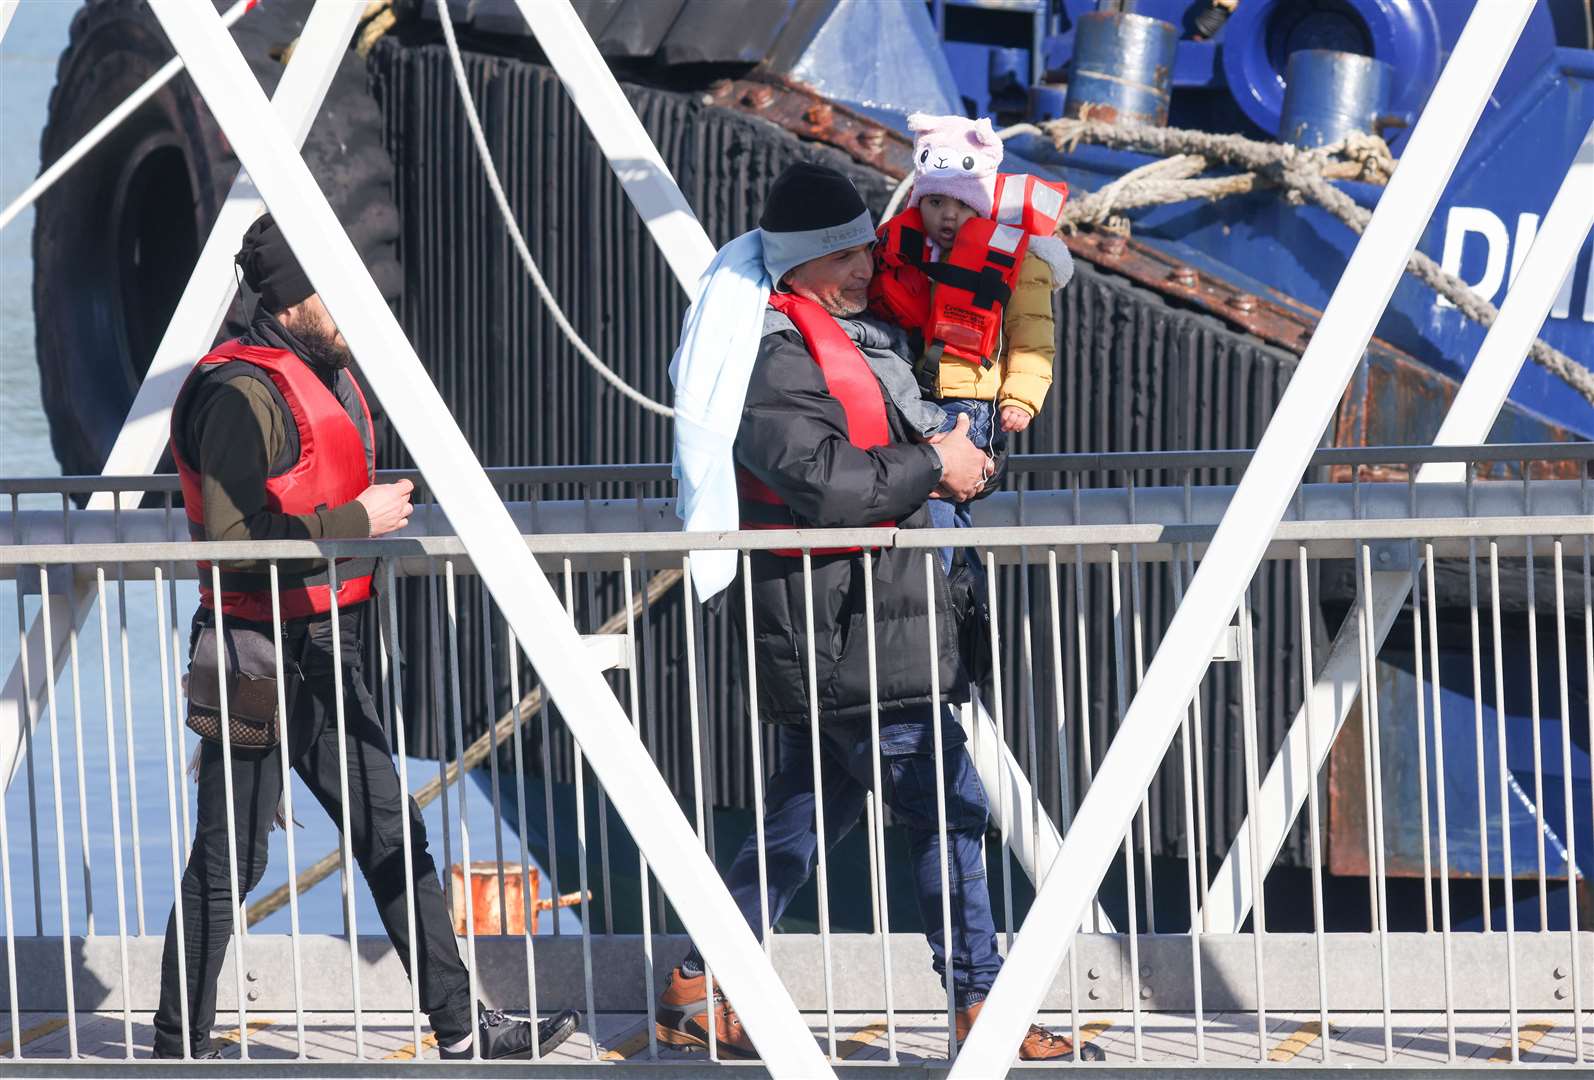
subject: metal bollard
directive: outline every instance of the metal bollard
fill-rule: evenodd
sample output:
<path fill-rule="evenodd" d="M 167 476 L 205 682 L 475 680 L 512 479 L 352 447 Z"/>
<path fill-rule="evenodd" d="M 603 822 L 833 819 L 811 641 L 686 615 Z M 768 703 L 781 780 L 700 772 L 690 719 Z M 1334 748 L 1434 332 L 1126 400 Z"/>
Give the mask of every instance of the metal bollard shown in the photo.
<path fill-rule="evenodd" d="M 1279 139 L 1309 149 L 1337 142 L 1351 134 L 1376 132 L 1381 116 L 1387 111 L 1394 68 L 1384 62 L 1362 55 L 1331 50 L 1300 50 L 1290 54 Z"/>
<path fill-rule="evenodd" d="M 1163 126 L 1167 124 L 1172 74 L 1178 34 L 1173 24 L 1145 16 L 1114 12 L 1094 12 L 1078 19 L 1065 113 L 1070 118 L 1103 120 L 1109 122 Z"/>

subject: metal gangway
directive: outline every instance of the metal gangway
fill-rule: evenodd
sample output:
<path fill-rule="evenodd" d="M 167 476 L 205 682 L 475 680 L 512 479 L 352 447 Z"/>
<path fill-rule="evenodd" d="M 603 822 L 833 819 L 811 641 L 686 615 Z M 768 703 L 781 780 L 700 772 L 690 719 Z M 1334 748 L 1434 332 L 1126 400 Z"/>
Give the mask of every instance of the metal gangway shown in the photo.
<path fill-rule="evenodd" d="M 1569 641 L 1590 644 L 1590 546 L 1594 539 L 1588 458 L 1579 447 L 1490 448 L 1482 444 L 1593 218 L 1594 132 L 1584 143 L 1432 447 L 1318 452 L 1319 439 L 1525 21 L 1532 0 L 1484 2 L 1471 18 L 1261 443 L 1242 459 L 1038 461 L 1034 472 L 1117 478 L 992 497 L 962 542 L 983 553 L 997 606 L 999 578 L 1018 581 L 1027 633 L 992 647 L 1034 657 L 1088 648 L 1086 635 L 1063 624 L 1086 568 L 1106 565 L 1112 587 L 1112 744 L 1087 746 L 1092 696 L 1076 679 L 1022 689 L 1054 696 L 1065 727 L 1053 736 L 1088 764 L 1089 789 L 1045 805 L 1010 751 L 1041 736 L 993 687 L 988 708 L 963 712 L 999 830 L 1004 915 L 1026 878 L 1034 894 L 1022 922 L 1005 919 L 1006 964 L 966 1042 L 952 1039 L 950 984 L 927 975 L 917 941 L 890 930 L 883 812 L 867 821 L 869 934 L 832 933 L 822 910 L 816 934 L 773 934 L 761 949 L 718 882 L 699 784 L 672 791 L 652 758 L 634 660 L 650 596 L 693 550 L 885 545 L 923 550 L 928 574 L 943 535 L 880 529 L 681 536 L 658 495 L 506 503 L 499 487 L 557 480 L 490 476 L 477 462 L 295 150 L 361 6 L 319 2 L 271 103 L 249 75 L 218 14 L 175 0 L 150 3 L 244 165 L 103 475 L 66 484 L 90 495 L 86 510 L 31 508 L 40 484 L 13 480 L 0 572 L 15 580 L 19 659 L 0 702 L 0 742 L 8 783 L 28 777 L 28 821 L 0 816 L 8 1075 L 135 1071 L 153 993 L 158 934 L 139 933 L 160 867 L 144 866 L 137 809 L 161 801 L 174 854 L 188 837 L 181 756 L 178 582 L 197 560 L 380 557 L 390 594 L 399 578 L 424 577 L 438 625 L 454 628 L 463 589 L 482 590 L 484 629 L 534 673 L 492 732 L 518 741 L 533 723 L 562 725 L 578 767 L 635 845 L 643 932 L 617 935 L 579 918 L 579 933 L 478 938 L 468 910 L 464 947 L 480 995 L 518 1009 L 582 1008 L 586 1035 L 558 1060 L 515 1067 L 560 1076 L 578 1062 L 692 1075 L 704 1061 L 671 1062 L 650 1036 L 653 994 L 690 935 L 738 1011 L 771 1076 L 824 1076 L 866 1065 L 980 1078 L 1008 1073 L 1025 1027 L 1036 1017 L 1109 1046 L 1110 1064 L 1183 1070 L 1264 1065 L 1575 1068 L 1586 1061 L 1587 943 L 1573 903 L 1563 932 L 1514 927 L 1463 934 L 1452 927 L 1450 858 L 1461 845 L 1461 815 L 1491 810 L 1446 806 L 1443 758 L 1422 761 L 1424 878 L 1439 901 L 1421 931 L 1397 930 L 1389 903 L 1380 747 L 1439 716 L 1437 607 L 1446 582 L 1466 581 L 1476 701 L 1504 705 L 1500 653 L 1509 634 L 1555 655 L 1532 669 L 1532 697 L 1561 702 L 1562 739 L 1536 748 L 1533 810 L 1559 797 L 1567 823 L 1591 809 L 1572 805 Z M 413 456 L 437 510 L 398 539 L 314 544 L 190 544 L 173 507 L 137 509 L 171 482 L 153 477 L 175 378 L 213 337 L 232 286 L 227 259 L 262 204 L 271 208 Z M 1254 693 L 1245 694 L 1246 825 L 1215 872 L 1205 866 L 1199 800 L 1186 803 L 1188 900 L 1182 927 L 1137 922 L 1134 892 L 1150 888 L 1149 848 L 1134 836 L 1151 779 L 1171 759 L 1188 798 L 1203 785 L 1192 709 L 1214 662 L 1235 663 L 1248 686 L 1260 661 L 1249 595 L 1260 571 L 1290 567 L 1309 612 L 1314 576 L 1330 564 L 1351 568 L 1354 602 L 1325 655 L 1302 650 L 1299 710 L 1271 762 L 1258 752 Z M 341 932 L 238 933 L 223 993 L 244 1068 L 392 1073 L 396 1057 L 427 1069 L 418 1006 L 389 949 L 363 941 L 351 898 Z M 564 0 L 517 2 L 679 277 L 690 290 L 711 249 L 603 62 Z M 1370 865 L 1365 928 L 1335 931 L 1320 883 L 1318 778 L 1360 700 Z M 1312 842 L 1311 931 L 1270 933 L 1263 880 L 1300 812 Z M 1402 611 L 1436 682 L 1413 716 L 1379 717 L 1372 673 Z M 94 818 L 83 753 L 74 753 L 79 866 L 71 867 L 64 748 L 89 733 L 78 688 L 97 675 L 105 688 L 106 796 Z M 451 694 L 474 672 L 397 652 L 399 611 L 386 604 L 376 684 L 401 735 L 404 667 L 431 663 Z M 167 738 L 164 787 L 144 783 L 124 834 L 117 744 L 156 724 Z M 578 904 L 612 903 L 617 835 L 603 812 L 595 844 L 580 814 Z M 1553 642 L 1504 623 L 1500 583 L 1525 574 L 1532 605 L 1555 611 Z M 89 838 L 110 825 L 116 911 L 75 921 L 92 894 Z M 1179 604 L 1165 628 L 1144 620 L 1140 584 L 1153 571 L 1169 580 Z M 1099 901 L 1114 865 L 1124 874 L 1128 920 L 1108 930 Z M 128 675 L 155 667 L 160 701 L 131 700 Z M 124 620 L 143 603 L 154 606 L 156 633 L 130 641 Z M 598 592 L 623 598 L 600 624 L 574 597 Z M 485 842 L 461 815 L 456 832 L 464 866 Z M 1492 796 L 1502 816 L 1518 795 L 1500 765 Z M 1551 868 L 1540 828 L 1537 889 L 1543 917 Z M 1403 466 L 1403 482 L 1365 481 L 1362 465 Z M 1574 827 L 1554 855 L 1577 877 Z M 359 889 L 346 843 L 336 857 L 351 896 Z M 77 645 L 96 618 L 100 662 Z M 1350 479 L 1315 479 L 1314 464 L 1351 469 Z M 1523 463 L 1513 479 L 1494 479 L 1500 460 Z M 527 807 L 496 806 L 494 827 Z M 1213 470 L 1233 470 L 1224 483 L 1193 482 Z M 0 3 L 0 34 L 17 5 Z"/>

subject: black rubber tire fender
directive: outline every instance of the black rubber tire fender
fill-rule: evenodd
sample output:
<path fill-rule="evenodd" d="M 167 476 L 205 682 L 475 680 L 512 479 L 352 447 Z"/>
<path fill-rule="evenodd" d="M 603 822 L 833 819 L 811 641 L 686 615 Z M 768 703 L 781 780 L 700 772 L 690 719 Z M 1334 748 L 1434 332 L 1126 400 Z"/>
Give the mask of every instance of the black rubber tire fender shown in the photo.
<path fill-rule="evenodd" d="M 181 72 L 39 199 L 33 237 L 35 315 L 41 391 L 55 455 L 68 475 L 100 472 L 239 167 L 228 143 L 188 75 Z M 392 197 L 393 165 L 382 143 L 383 117 L 368 87 L 364 60 L 351 50 L 345 55 L 303 150 L 305 159 L 386 299 L 395 303 L 403 286 L 396 248 L 400 220 Z M 52 162 L 171 58 L 173 51 L 145 0 L 89 0 L 74 18 L 67 47 L 61 55 L 41 142 L 41 162 Z M 234 25 L 232 35 L 269 96 L 281 76 L 283 50 L 298 37 L 313 0 L 264 0 Z M 221 336 L 232 336 L 241 324 L 237 298 Z"/>

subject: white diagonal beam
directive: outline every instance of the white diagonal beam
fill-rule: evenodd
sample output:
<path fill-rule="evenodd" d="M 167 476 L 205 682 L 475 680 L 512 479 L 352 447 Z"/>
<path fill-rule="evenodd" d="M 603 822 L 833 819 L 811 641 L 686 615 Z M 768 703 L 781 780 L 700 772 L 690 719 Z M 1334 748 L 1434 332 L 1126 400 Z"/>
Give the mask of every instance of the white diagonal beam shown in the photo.
<path fill-rule="evenodd" d="M 2 41 L 17 10 L 20 0 L 0 0 L 0 41 Z"/>
<path fill-rule="evenodd" d="M 4 229 L 18 214 L 31 205 L 63 175 L 82 160 L 106 137 L 181 71 L 184 66 L 180 58 L 174 58 L 164 65 L 53 162 L 18 196 L 0 212 L 0 229 Z M 223 17 L 229 27 L 250 10 L 258 0 L 237 0 Z M 19 0 L 0 0 L 0 38 L 15 8 Z"/>
<path fill-rule="evenodd" d="M 191 366 L 212 344 L 237 286 L 232 262 L 244 232 L 264 208 L 246 173 L 239 171 L 154 356 L 102 472 L 107 475 L 136 475 L 153 473 L 167 444 L 169 410 Z M 314 6 L 273 98 L 272 107 L 288 126 L 297 147 L 306 138 L 363 11 L 359 4 L 325 3 Z M 39 717 L 46 690 L 45 671 L 58 675 L 66 661 L 65 634 L 56 635 L 57 656 L 47 658 L 40 620 L 36 613 L 20 646 L 27 651 L 31 688 L 24 688 L 20 655 L 0 691 L 0 791 L 8 787 L 19 758 L 24 717 Z M 94 593 L 83 589 L 75 612 L 60 593 L 48 597 L 53 625 L 64 626 L 70 619 L 81 630 L 93 610 Z M 88 509 L 111 509 L 114 497 L 110 492 L 95 492 L 88 502 Z M 136 508 L 143 493 L 133 492 L 122 495 L 122 509 Z M 34 701 L 24 703 L 25 689 L 31 689 Z"/>
<path fill-rule="evenodd" d="M 1058 969 L 1211 660 L 1210 647 L 1240 601 L 1393 292 L 1533 6 L 1533 0 L 1482 0 L 1472 13 L 1411 136 L 1408 146 L 1341 278 L 1314 335 L 1200 564 L 1063 844 L 1058 860 L 1069 872 L 1048 875 L 951 1073 L 955 1077 L 990 1077 L 1004 1074 Z"/>
<path fill-rule="evenodd" d="M 834 1075 L 653 763 L 421 363 L 296 149 L 274 117 L 238 50 L 215 15 L 183 0 L 151 0 L 151 5 L 236 152 L 251 175 L 304 269 L 346 338 L 370 383 L 528 657 L 537 669 L 594 771 L 728 994 L 774 1077 L 816 1077 Z"/>
<path fill-rule="evenodd" d="M 699 278 L 715 256 L 715 247 L 699 223 L 629 101 L 568 0 L 516 0 L 525 20 L 681 285 L 690 296 L 695 293 Z"/>
<path fill-rule="evenodd" d="M 1594 129 L 1590 126 L 1525 261 L 1435 437 L 1435 445 L 1466 446 L 1485 442 L 1566 275 L 1570 272 L 1594 223 Z M 1256 824 L 1261 866 L 1271 867 L 1358 694 L 1360 666 L 1355 620 L 1348 620 L 1335 639 L 1308 698 L 1294 720 L 1261 789 Z M 1251 819 L 1241 824 L 1209 893 L 1202 927 L 1212 933 L 1237 933 L 1250 909 L 1254 896 L 1249 864 Z M 1405 571 L 1375 572 L 1369 601 L 1377 654 L 1410 593 L 1412 575 Z M 1466 465 L 1457 462 L 1425 464 L 1417 473 L 1416 483 L 1463 482 Z"/>

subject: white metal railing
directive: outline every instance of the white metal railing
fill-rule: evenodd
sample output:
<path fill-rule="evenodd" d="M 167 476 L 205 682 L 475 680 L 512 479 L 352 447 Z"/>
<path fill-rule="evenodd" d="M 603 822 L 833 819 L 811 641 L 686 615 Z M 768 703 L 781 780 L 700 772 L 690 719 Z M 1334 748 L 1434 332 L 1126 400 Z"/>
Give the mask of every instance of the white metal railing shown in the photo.
<path fill-rule="evenodd" d="M 1573 760 L 1594 717 L 1573 715 L 1578 682 L 1593 683 L 1590 548 L 1594 524 L 1586 446 L 1510 478 L 1458 484 L 1366 482 L 1358 466 L 1435 458 L 1442 451 L 1325 451 L 1324 468 L 1352 465 L 1352 479 L 1303 487 L 1217 650 L 1238 675 L 1241 743 L 1204 745 L 1200 694 L 1179 721 L 1180 741 L 1160 763 L 1177 777 L 1184 857 L 1171 862 L 1153 852 L 1146 807 L 1115 842 L 1124 854 L 1104 882 L 1091 883 L 1122 932 L 1100 935 L 1089 917 L 1042 1006 L 1079 1040 L 1100 1010 L 1124 1032 L 1114 1058 L 1193 1065 L 1269 1059 L 1283 1042 L 1270 1026 L 1281 1016 L 1351 1033 L 1309 1042 L 1325 1063 L 1399 1061 L 1413 1011 L 1434 1013 L 1445 1038 L 1440 1058 L 1460 1063 L 1508 1016 L 1508 1031 L 1557 1013 L 1561 1057 L 1581 1061 L 1589 967 L 1575 902 L 1578 828 L 1594 823 L 1594 800 L 1574 798 Z M 196 557 L 272 560 L 380 556 L 385 598 L 401 577 L 420 577 L 424 605 L 379 602 L 378 707 L 396 742 L 421 692 L 443 708 L 431 713 L 452 728 L 453 766 L 515 764 L 514 807 L 493 784 L 495 802 L 484 832 L 464 791 L 444 813 L 443 862 L 467 864 L 490 844 L 498 863 L 486 900 L 502 917 L 509 877 L 529 869 L 528 815 L 549 825 L 545 865 L 554 874 L 574 851 L 580 935 L 476 939 L 467 888 L 464 956 L 495 1003 L 586 1012 L 587 1031 L 606 1013 L 646 1011 L 685 944 L 639 853 L 633 894 L 615 854 L 632 840 L 596 788 L 594 814 L 574 814 L 575 836 L 559 832 L 551 785 L 537 808 L 525 775 L 527 737 L 538 735 L 546 779 L 562 752 L 574 762 L 575 806 L 590 804 L 579 745 L 521 670 L 514 636 L 485 597 L 476 609 L 494 646 L 473 663 L 460 659 L 473 565 L 451 535 L 332 543 L 198 545 L 145 532 L 149 515 L 181 525 L 167 509 L 117 512 L 109 535 L 85 541 L 104 516 L 77 510 L 30 510 L 17 493 L 49 482 L 3 482 L 12 491 L 0 576 L 17 580 L 17 626 L 41 598 L 81 589 L 99 607 L 98 648 L 72 628 L 47 627 L 71 639 L 63 686 L 44 686 L 45 710 L 29 718 L 19 780 L 0 816 L 9 1011 L 14 1034 L 26 1013 L 65 1018 L 71 1057 L 132 1054 L 134 1016 L 154 1006 L 153 959 L 190 834 L 178 587 Z M 973 709 L 961 717 L 977 759 L 995 749 L 1024 764 L 983 770 L 993 815 L 1015 857 L 1002 859 L 990 891 L 1000 934 L 1011 935 L 1023 916 L 1025 864 L 1015 852 L 1040 849 L 1046 819 L 1066 836 L 1083 795 L 1064 777 L 1065 762 L 1087 786 L 1133 690 L 1162 646 L 1160 610 L 1149 599 L 1170 588 L 1178 600 L 1214 532 L 1231 490 L 1181 483 L 1197 470 L 1242 466 L 1245 454 L 1093 456 L 1020 462 L 1021 475 L 1043 467 L 1123 480 L 1115 487 L 994 496 L 978 509 L 982 528 L 733 534 L 715 539 L 632 531 L 534 533 L 522 537 L 529 553 L 553 571 L 580 630 L 620 635 L 618 647 L 590 645 L 623 664 L 614 678 L 639 743 L 653 757 L 688 753 L 691 777 L 671 793 L 711 853 L 714 752 L 730 734 L 694 728 L 686 748 L 649 742 L 648 679 L 638 677 L 648 626 L 683 619 L 689 704 L 695 717 L 706 680 L 702 640 L 730 612 L 660 604 L 659 574 L 673 574 L 690 548 L 876 546 L 920 551 L 934 575 L 937 548 L 951 541 L 972 545 L 991 575 L 992 646 L 1010 661 L 980 693 L 999 745 L 983 744 Z M 1256 614 L 1262 579 L 1276 569 L 1299 600 L 1286 629 L 1303 651 L 1281 659 L 1309 683 L 1316 617 L 1343 608 L 1361 646 L 1364 722 L 1335 741 L 1343 763 L 1355 763 L 1365 782 L 1338 809 L 1360 801 L 1367 869 L 1366 907 L 1325 891 L 1324 828 L 1337 845 L 1358 834 L 1321 807 L 1316 782 L 1307 785 L 1310 919 L 1259 902 L 1249 929 L 1213 933 L 1204 922 L 1218 890 L 1204 859 L 1222 847 L 1202 780 L 1237 753 L 1242 760 L 1247 814 L 1253 816 L 1272 745 L 1258 704 Z M 951 1019 L 927 1022 L 956 971 L 938 987 L 911 941 L 895 934 L 880 776 L 869 792 L 863 865 L 820 859 L 830 894 L 867 896 L 865 936 L 838 932 L 821 906 L 816 934 L 784 933 L 765 939 L 793 1005 L 822 1017 L 822 1042 L 832 1063 L 851 1011 L 881 1015 L 892 1061 L 931 1055 L 921 1031 L 929 1023 L 946 1055 Z M 294 1011 L 294 1049 L 305 1054 L 306 1012 L 348 1009 L 353 1016 L 354 1054 L 373 1051 L 364 1035 L 401 1016 L 404 1038 L 420 1051 L 419 1002 L 395 971 L 344 942 L 355 942 L 363 922 L 350 898 L 336 926 L 303 927 L 295 888 L 285 934 L 249 927 L 238 939 L 231 1003 L 241 1051 L 249 1054 L 251 993 Z M 1481 925 L 1455 925 L 1458 863 L 1518 867 L 1511 824 L 1538 837 L 1528 877 L 1479 898 L 1492 909 Z M 1415 595 L 1409 634 L 1373 642 L 1367 618 L 1373 571 L 1385 559 L 1406 559 Z M 465 744 L 461 687 L 510 683 L 492 741 L 517 748 L 502 761 Z M 1554 739 L 1536 724 L 1531 768 L 1486 751 L 1508 742 L 1506 698 L 1526 686 L 1537 716 L 1560 719 Z M 546 521 L 647 515 L 646 499 L 537 500 Z M 1476 743 L 1477 798 L 1456 806 L 1445 799 L 1457 730 Z M 1415 805 L 1421 815 L 1421 903 L 1403 877 L 1413 852 L 1397 848 L 1391 817 Z M 1441 650 L 1465 649 L 1472 671 L 1465 716 L 1439 676 Z M 1367 692 L 1389 676 L 1391 651 L 1409 651 L 1416 697 Z M 118 1019 L 121 1037 L 97 1052 L 78 1042 L 78 1027 L 100 1012 Z M 438 631 L 430 655 L 404 657 L 402 620 L 425 619 Z M 1421 796 L 1384 756 L 1416 742 Z M 608 484 L 628 470 L 509 472 L 546 483 L 581 475 Z M 772 766 L 755 710 L 744 737 L 758 775 Z M 105 717 L 103 760 L 82 686 L 101 686 Z M 1450 454 L 1475 459 L 1549 457 L 1549 450 L 1479 448 Z M 362 896 L 347 838 L 336 860 L 349 898 Z M 134 748 L 158 739 L 160 770 L 139 779 Z M 523 982 L 482 961 L 505 950 L 524 956 Z M 1109 626 L 1089 624 L 1095 590 L 1107 589 Z M 159 673 L 158 697 L 132 693 L 142 671 Z M 1273 855 L 1252 849 L 1253 880 L 1268 872 Z M 554 972 L 582 971 L 580 985 L 552 981 Z M 1090 682 L 1105 670 L 1112 693 L 1098 695 Z M 114 917 L 106 915 L 106 876 L 114 887 Z M 1173 486 L 1132 482 L 1156 472 Z"/>

